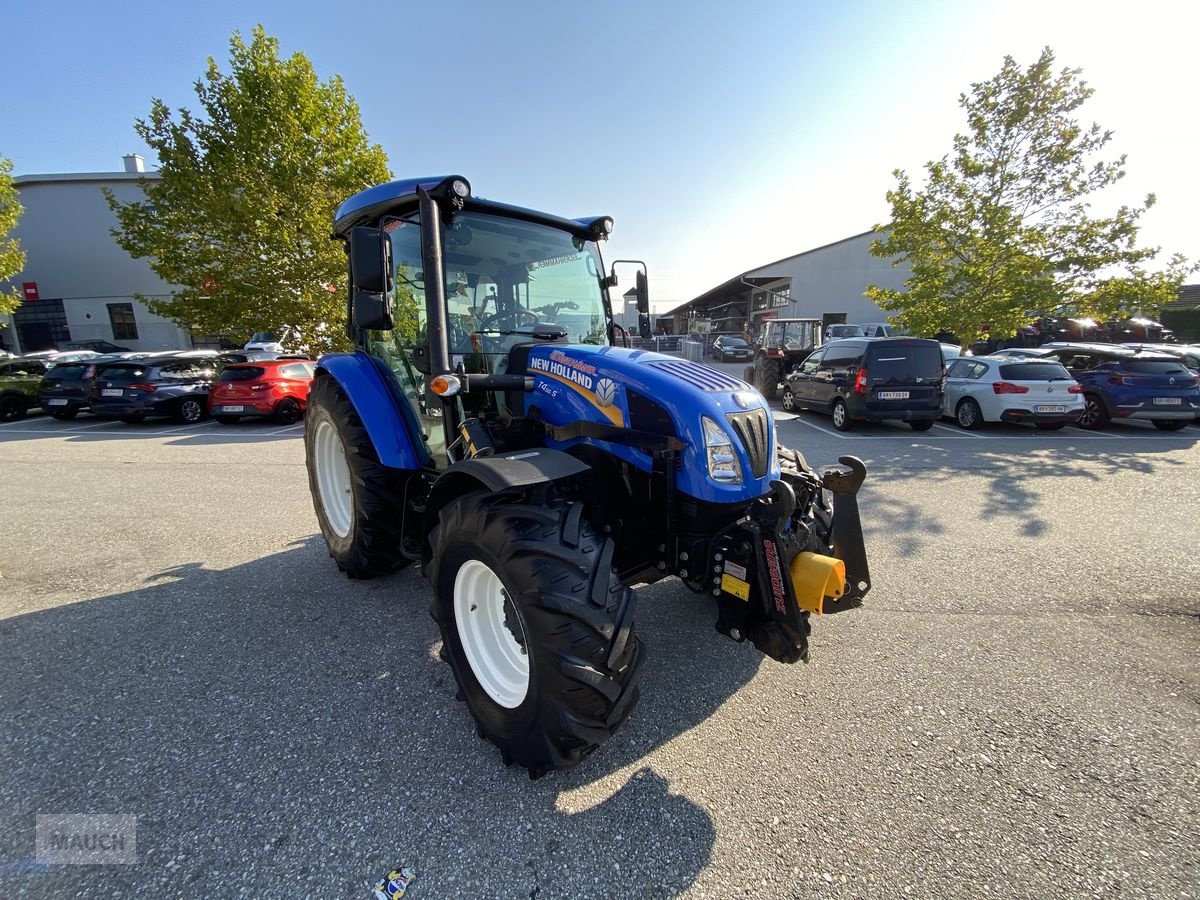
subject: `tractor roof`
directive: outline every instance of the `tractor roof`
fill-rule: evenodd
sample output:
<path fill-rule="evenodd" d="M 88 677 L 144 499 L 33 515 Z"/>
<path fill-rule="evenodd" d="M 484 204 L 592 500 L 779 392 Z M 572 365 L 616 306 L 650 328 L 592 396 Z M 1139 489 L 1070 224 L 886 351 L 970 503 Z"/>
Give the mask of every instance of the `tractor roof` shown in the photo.
<path fill-rule="evenodd" d="M 415 209 L 419 199 L 418 190 L 431 191 L 446 183 L 457 179 L 466 182 L 464 177 L 451 175 L 398 180 L 366 189 L 352 196 L 340 205 L 334 216 L 334 235 L 345 239 L 352 227 L 372 224 L 385 214 L 402 215 Z M 589 239 L 597 238 L 592 226 L 600 217 L 569 219 L 521 207 L 500 203 L 469 195 L 464 208 L 511 217 L 559 228 Z"/>

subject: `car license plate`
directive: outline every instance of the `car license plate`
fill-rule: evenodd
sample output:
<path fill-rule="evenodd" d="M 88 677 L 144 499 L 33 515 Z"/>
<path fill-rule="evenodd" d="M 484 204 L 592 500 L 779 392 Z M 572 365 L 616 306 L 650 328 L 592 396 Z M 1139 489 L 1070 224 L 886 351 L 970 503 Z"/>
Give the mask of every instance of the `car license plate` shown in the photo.
<path fill-rule="evenodd" d="M 240 412 L 244 411 L 244 405 L 224 405 L 218 408 L 221 413 L 227 413 Z"/>
<path fill-rule="evenodd" d="M 1037 405 L 1033 410 L 1037 413 L 1064 413 L 1067 411 L 1065 406 L 1061 405 Z"/>
<path fill-rule="evenodd" d="M 64 406 L 68 403 L 67 399 L 63 398 L 56 398 L 48 400 L 48 405 L 55 406 Z"/>
<path fill-rule="evenodd" d="M 111 397 L 118 397 L 123 396 L 123 390 L 118 388 L 106 388 L 101 391 L 102 396 Z"/>
<path fill-rule="evenodd" d="M 902 400 L 909 399 L 911 393 L 907 391 L 879 391 L 877 394 L 878 399 L 883 400 Z"/>
<path fill-rule="evenodd" d="M 1183 404 L 1181 398 L 1176 397 L 1174 398 L 1154 398 L 1153 403 L 1156 405 L 1170 405 L 1175 406 Z"/>

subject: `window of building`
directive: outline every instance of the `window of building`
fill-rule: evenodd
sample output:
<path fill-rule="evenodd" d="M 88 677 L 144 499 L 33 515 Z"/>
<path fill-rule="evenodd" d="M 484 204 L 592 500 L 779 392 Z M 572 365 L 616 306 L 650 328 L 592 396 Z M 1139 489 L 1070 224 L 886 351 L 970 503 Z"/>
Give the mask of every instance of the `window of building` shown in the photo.
<path fill-rule="evenodd" d="M 69 341 L 71 337 L 68 328 L 62 299 L 42 299 L 24 301 L 15 311 L 14 317 L 21 349 L 24 353 L 53 349 L 60 343 Z"/>
<path fill-rule="evenodd" d="M 107 304 L 114 340 L 138 340 L 138 334 L 132 303 L 121 303 L 117 304 Z"/>
<path fill-rule="evenodd" d="M 790 302 L 790 287 L 784 287 L 776 291 L 772 292 L 772 306 L 776 308 L 787 306 Z"/>

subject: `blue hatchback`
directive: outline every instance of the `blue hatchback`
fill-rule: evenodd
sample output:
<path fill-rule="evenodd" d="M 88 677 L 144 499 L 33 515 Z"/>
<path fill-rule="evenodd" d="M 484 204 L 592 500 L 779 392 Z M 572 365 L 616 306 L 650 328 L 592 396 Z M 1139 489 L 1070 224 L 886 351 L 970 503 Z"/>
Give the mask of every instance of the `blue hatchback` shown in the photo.
<path fill-rule="evenodd" d="M 1093 429 L 1103 427 L 1114 419 L 1138 419 L 1151 421 L 1159 430 L 1174 431 L 1185 427 L 1200 414 L 1200 389 L 1197 378 L 1179 358 L 1163 353 L 1139 352 L 1112 345 L 1057 343 L 1046 347 L 1070 372 L 1084 389 L 1085 409 L 1079 421 L 1080 426 Z"/>

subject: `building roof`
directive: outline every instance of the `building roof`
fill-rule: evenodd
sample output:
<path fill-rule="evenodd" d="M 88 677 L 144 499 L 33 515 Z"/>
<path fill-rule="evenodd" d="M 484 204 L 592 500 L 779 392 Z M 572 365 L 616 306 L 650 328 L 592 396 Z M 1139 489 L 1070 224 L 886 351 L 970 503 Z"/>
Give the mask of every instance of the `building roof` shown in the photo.
<path fill-rule="evenodd" d="M 161 175 L 157 172 L 138 172 L 134 173 L 120 172 L 102 172 L 98 173 L 70 173 L 48 174 L 34 174 L 14 176 L 12 180 L 16 186 L 38 183 L 73 182 L 118 182 L 123 181 L 136 182 L 142 179 L 155 180 L 161 179 Z"/>
<path fill-rule="evenodd" d="M 1190 285 L 1182 285 L 1179 289 L 1177 299 L 1165 303 L 1162 308 L 1163 310 L 1172 309 L 1193 309 L 1200 308 L 1200 284 L 1192 284 Z"/>

